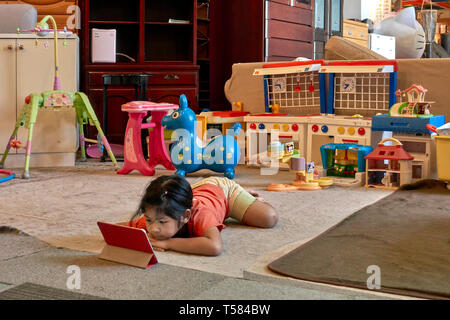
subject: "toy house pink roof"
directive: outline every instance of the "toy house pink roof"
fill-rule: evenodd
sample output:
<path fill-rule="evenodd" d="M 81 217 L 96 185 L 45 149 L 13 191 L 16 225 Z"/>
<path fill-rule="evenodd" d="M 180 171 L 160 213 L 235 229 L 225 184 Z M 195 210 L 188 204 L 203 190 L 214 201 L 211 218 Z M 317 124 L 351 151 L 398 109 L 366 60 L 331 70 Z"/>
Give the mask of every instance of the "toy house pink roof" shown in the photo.
<path fill-rule="evenodd" d="M 427 92 L 428 90 L 420 85 L 419 85 L 414 84 L 409 87 L 410 88 L 405 89 L 405 92 L 408 92 L 414 89 L 416 89 L 421 92 Z"/>
<path fill-rule="evenodd" d="M 409 153 L 405 151 L 401 145 L 390 146 L 388 145 L 380 145 L 365 157 L 365 159 L 376 160 L 413 160 L 414 158 Z"/>

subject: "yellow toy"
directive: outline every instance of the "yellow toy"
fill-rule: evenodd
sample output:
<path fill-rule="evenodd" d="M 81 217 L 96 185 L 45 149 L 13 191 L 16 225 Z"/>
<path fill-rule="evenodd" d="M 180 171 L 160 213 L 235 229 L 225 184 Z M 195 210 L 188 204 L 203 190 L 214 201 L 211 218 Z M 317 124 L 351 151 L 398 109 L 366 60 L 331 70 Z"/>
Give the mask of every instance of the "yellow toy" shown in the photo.
<path fill-rule="evenodd" d="M 323 177 L 319 178 L 313 162 L 306 164 L 305 158 L 299 156 L 297 152 L 293 152 L 289 159 L 290 163 L 290 169 L 296 173 L 296 180 L 293 181 L 292 184 L 270 184 L 267 188 L 268 191 L 282 191 L 305 190 L 319 190 L 323 188 L 327 188 L 333 184 L 333 180 L 327 177 Z"/>

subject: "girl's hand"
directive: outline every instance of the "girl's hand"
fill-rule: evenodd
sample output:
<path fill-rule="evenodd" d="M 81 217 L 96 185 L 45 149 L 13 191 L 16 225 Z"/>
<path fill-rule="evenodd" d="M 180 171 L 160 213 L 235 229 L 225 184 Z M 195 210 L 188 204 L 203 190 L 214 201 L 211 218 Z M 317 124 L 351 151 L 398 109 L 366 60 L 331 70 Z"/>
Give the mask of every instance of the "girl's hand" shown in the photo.
<path fill-rule="evenodd" d="M 248 192 L 258 200 L 262 202 L 264 202 L 264 199 L 261 197 L 260 197 L 258 192 L 252 189 L 247 189 L 247 193 Z"/>
<path fill-rule="evenodd" d="M 157 251 L 163 252 L 169 249 L 168 248 L 167 240 L 157 240 L 150 237 L 149 237 L 151 244 L 154 250 Z"/>

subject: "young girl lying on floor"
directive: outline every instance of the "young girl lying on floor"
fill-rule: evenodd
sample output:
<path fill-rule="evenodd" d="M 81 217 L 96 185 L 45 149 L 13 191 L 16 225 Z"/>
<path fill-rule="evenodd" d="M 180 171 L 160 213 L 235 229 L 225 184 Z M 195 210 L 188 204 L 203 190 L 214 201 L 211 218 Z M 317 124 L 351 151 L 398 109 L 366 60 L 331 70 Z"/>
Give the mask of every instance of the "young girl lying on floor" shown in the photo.
<path fill-rule="evenodd" d="M 220 232 L 225 227 L 223 223 L 226 218 L 231 217 L 247 225 L 265 228 L 273 227 L 278 222 L 278 215 L 272 206 L 256 198 L 258 194 L 252 191 L 248 192 L 235 182 L 227 178 L 215 177 L 206 178 L 196 183 L 191 186 L 183 177 L 176 175 L 159 177 L 151 182 L 147 187 L 136 214 L 132 217 L 128 225 L 133 227 L 146 229 L 153 247 L 158 251 L 171 250 L 195 254 L 216 256 L 222 252 L 222 240 Z"/>

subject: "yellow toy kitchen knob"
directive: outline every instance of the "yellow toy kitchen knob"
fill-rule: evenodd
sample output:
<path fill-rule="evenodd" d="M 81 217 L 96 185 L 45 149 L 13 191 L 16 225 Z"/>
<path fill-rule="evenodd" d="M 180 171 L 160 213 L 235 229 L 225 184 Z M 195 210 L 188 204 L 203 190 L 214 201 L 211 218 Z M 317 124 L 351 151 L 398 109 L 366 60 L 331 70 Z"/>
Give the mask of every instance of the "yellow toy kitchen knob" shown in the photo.
<path fill-rule="evenodd" d="M 349 127 L 348 129 L 348 133 L 351 135 L 353 135 L 355 132 L 355 128 L 353 127 Z"/>

